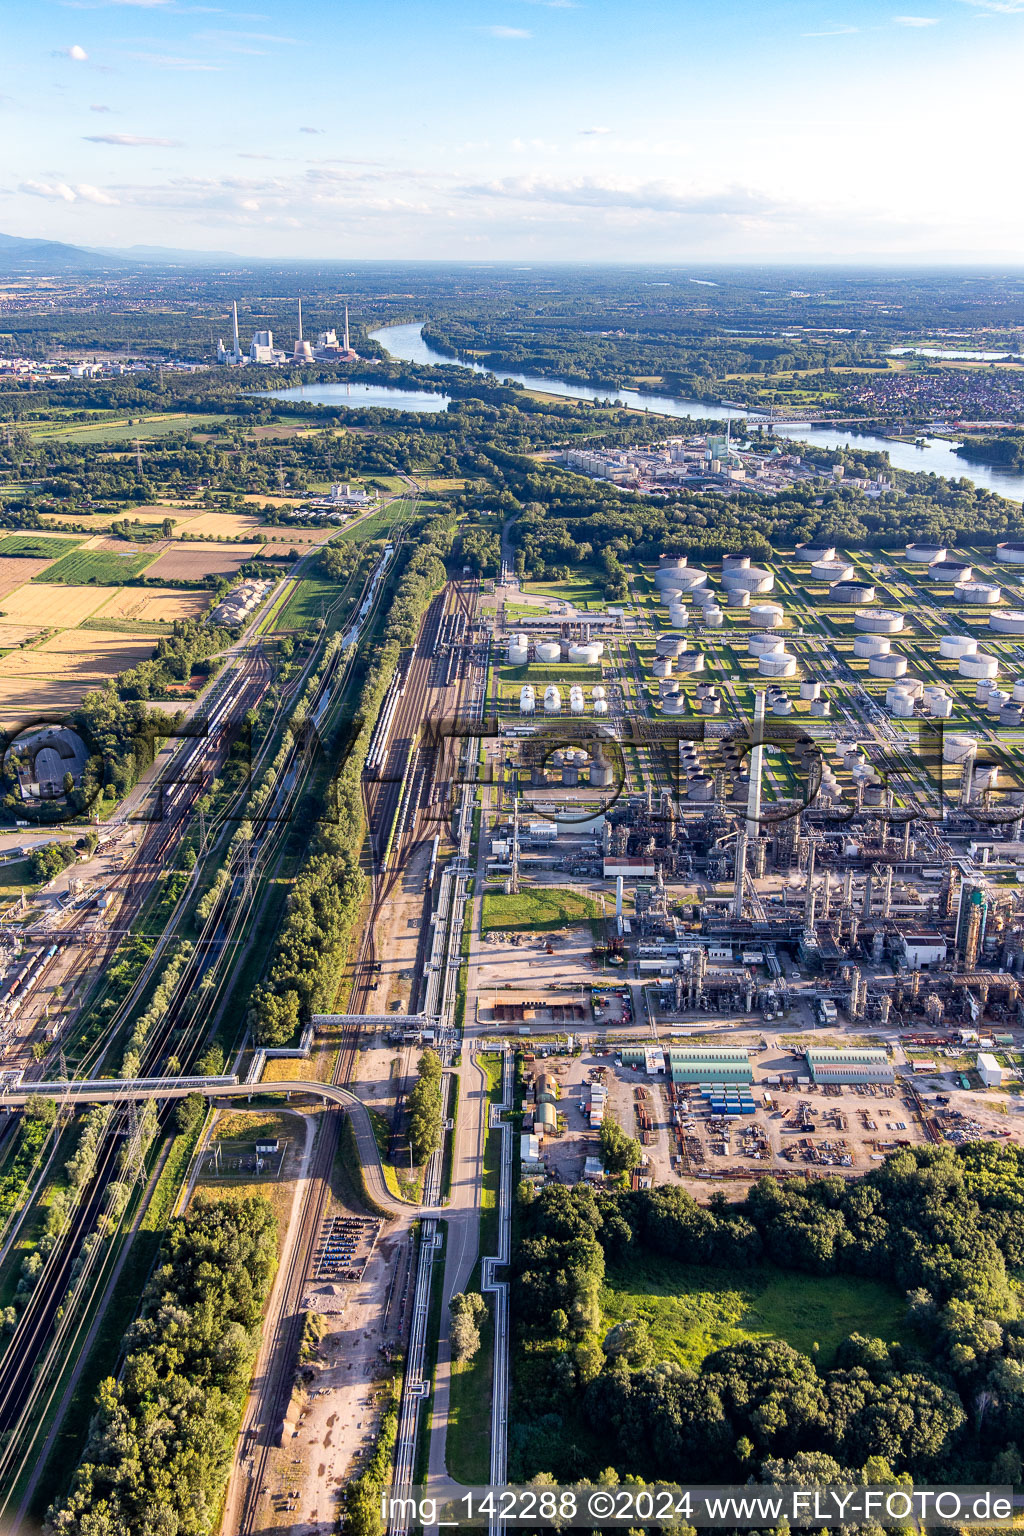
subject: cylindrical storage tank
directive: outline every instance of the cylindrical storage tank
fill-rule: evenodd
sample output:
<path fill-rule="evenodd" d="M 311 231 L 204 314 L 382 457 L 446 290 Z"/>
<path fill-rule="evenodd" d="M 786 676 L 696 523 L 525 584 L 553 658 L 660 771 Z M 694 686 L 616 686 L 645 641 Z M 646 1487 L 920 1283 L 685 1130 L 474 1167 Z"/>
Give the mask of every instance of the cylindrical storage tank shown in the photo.
<path fill-rule="evenodd" d="M 602 685 L 595 685 L 592 690 L 592 696 L 595 701 L 607 698 L 606 697 L 606 688 Z"/>
<path fill-rule="evenodd" d="M 660 702 L 660 707 L 665 714 L 678 715 L 684 713 L 686 708 L 685 696 L 678 693 L 665 696 Z"/>
<path fill-rule="evenodd" d="M 714 781 L 712 777 L 707 775 L 698 775 L 688 781 L 687 790 L 687 798 L 701 803 L 706 803 L 712 801 L 714 797 Z"/>
<path fill-rule="evenodd" d="M 889 706 L 893 715 L 897 718 L 910 718 L 914 715 L 915 702 L 909 694 L 901 692 L 894 696 Z"/>
<path fill-rule="evenodd" d="M 821 717 L 828 717 L 830 714 L 830 701 L 819 697 L 812 701 L 810 713 L 814 716 Z M 828 777 L 834 782 L 831 775 Z"/>
<path fill-rule="evenodd" d="M 984 582 L 970 582 L 957 585 L 954 589 L 954 596 L 962 603 L 978 606 L 996 606 L 1001 600 L 1002 592 L 999 586 Z"/>
<path fill-rule="evenodd" d="M 723 557 L 722 564 L 723 572 L 745 570 L 751 568 L 751 556 L 737 553 L 735 554 L 728 554 Z"/>
<path fill-rule="evenodd" d="M 987 704 L 993 685 L 991 681 L 983 679 L 977 683 L 975 693 L 975 698 L 977 702 Z"/>
<path fill-rule="evenodd" d="M 947 694 L 940 695 L 936 693 L 932 695 L 928 703 L 929 714 L 934 718 L 945 719 L 951 716 L 953 705 L 953 699 Z"/>
<path fill-rule="evenodd" d="M 994 687 L 990 692 L 986 704 L 987 710 L 991 713 L 997 713 L 1003 708 L 1010 703 L 1010 696 L 1008 692 Z"/>
<path fill-rule="evenodd" d="M 771 709 L 773 714 L 779 716 L 792 714 L 793 708 L 792 702 L 787 696 L 781 696 L 772 701 Z"/>
<path fill-rule="evenodd" d="M 905 546 L 907 560 L 913 563 L 929 565 L 946 560 L 947 552 L 945 547 L 929 543 L 912 543 Z"/>
<path fill-rule="evenodd" d="M 1012 693 L 1013 701 L 1019 703 L 1024 703 L 1024 680 L 1018 680 L 1014 682 Z"/>
<path fill-rule="evenodd" d="M 703 608 L 702 613 L 702 617 L 704 624 L 710 627 L 720 627 L 723 622 L 723 611 L 719 605 L 710 605 Z"/>
<path fill-rule="evenodd" d="M 888 655 L 891 649 L 891 641 L 885 636 L 856 635 L 853 642 L 853 651 L 855 656 L 862 658 L 868 658 Z"/>
<path fill-rule="evenodd" d="M 832 585 L 852 579 L 854 575 L 854 566 L 840 559 L 834 559 L 817 561 L 811 564 L 810 573 L 811 580 Z"/>
<path fill-rule="evenodd" d="M 784 652 L 760 655 L 758 663 L 758 668 L 760 676 L 781 677 L 789 677 L 795 675 L 796 669 L 796 658 Z"/>
<path fill-rule="evenodd" d="M 1024 611 L 1014 610 L 1000 613 L 992 613 L 989 620 L 989 629 L 994 632 L 1017 636 L 1024 635 Z"/>
<path fill-rule="evenodd" d="M 672 675 L 674 658 L 666 656 L 662 656 L 655 659 L 652 666 L 652 673 L 655 678 L 667 678 Z"/>
<path fill-rule="evenodd" d="M 729 591 L 727 599 L 728 606 L 732 608 L 749 606 L 750 600 L 750 593 L 744 589 L 734 588 Z"/>
<path fill-rule="evenodd" d="M 702 700 L 700 706 L 702 715 L 714 715 L 720 713 L 721 707 L 721 698 L 717 695 L 709 695 Z"/>
<path fill-rule="evenodd" d="M 983 764 L 975 768 L 973 776 L 973 782 L 976 790 L 981 791 L 998 788 L 999 770 L 997 764 Z"/>
<path fill-rule="evenodd" d="M 874 586 L 866 583 L 851 581 L 842 581 L 833 586 L 830 595 L 830 600 L 836 603 L 848 605 L 855 605 L 873 603 L 876 599 L 876 590 Z"/>
<path fill-rule="evenodd" d="M 662 589 L 661 594 L 661 600 L 664 605 L 669 608 L 673 605 L 681 602 L 683 595 L 683 589 L 676 587 L 667 587 Z"/>
<path fill-rule="evenodd" d="M 948 634 L 941 637 L 939 643 L 939 653 L 942 658 L 959 660 L 962 656 L 975 654 L 978 649 L 978 642 L 974 637 L 952 634 Z"/>
<path fill-rule="evenodd" d="M 918 680 L 912 677 L 902 677 L 898 685 L 897 685 L 916 699 L 922 698 L 924 691 L 924 685 Z"/>
<path fill-rule="evenodd" d="M 600 716 L 604 716 L 608 714 L 608 705 L 605 698 L 601 698 L 594 701 L 594 714 Z"/>
<path fill-rule="evenodd" d="M 559 688 L 554 685 L 548 685 L 545 690 L 543 703 L 545 712 L 552 714 L 560 713 L 561 709 L 561 694 Z"/>
<path fill-rule="evenodd" d="M 520 697 L 520 711 L 524 714 L 532 714 L 535 710 L 535 693 L 533 688 L 529 685 L 525 685 L 521 690 Z"/>
<path fill-rule="evenodd" d="M 583 689 L 578 685 L 573 685 L 570 689 L 570 710 L 573 715 L 583 715 L 585 707 Z"/>
<path fill-rule="evenodd" d="M 996 549 L 996 560 L 1002 563 L 1013 564 L 1024 564 L 1024 543 L 1014 542 L 1005 542 L 999 544 Z"/>
<path fill-rule="evenodd" d="M 508 643 L 507 660 L 510 665 L 523 665 L 527 662 L 529 641 L 525 633 L 513 635 Z"/>
<path fill-rule="evenodd" d="M 751 566 L 746 569 L 723 571 L 723 585 L 728 591 L 737 587 L 750 593 L 761 594 L 772 591 L 774 586 L 774 576 L 771 572 L 760 567 Z"/>
<path fill-rule="evenodd" d="M 716 592 L 709 586 L 704 586 L 693 589 L 691 596 L 693 603 L 697 606 L 703 607 L 716 601 Z"/>
<path fill-rule="evenodd" d="M 880 610 L 873 612 L 865 610 L 857 612 L 854 617 L 854 626 L 858 631 L 875 634 L 894 634 L 902 631 L 904 624 L 903 614 L 890 610 Z"/>
<path fill-rule="evenodd" d="M 750 624 L 766 629 L 782 627 L 784 615 L 782 607 L 774 603 L 752 605 L 749 611 Z"/>
<path fill-rule="evenodd" d="M 705 659 L 702 652 L 694 651 L 677 658 L 676 669 L 680 674 L 691 674 L 703 671 Z"/>
<path fill-rule="evenodd" d="M 887 655 L 875 656 L 868 659 L 868 671 L 871 676 L 883 678 L 898 678 L 903 676 L 907 669 L 907 659 L 902 655 L 894 653 Z"/>
<path fill-rule="evenodd" d="M 748 653 L 753 656 L 760 656 L 770 654 L 777 654 L 783 652 L 785 648 L 785 640 L 783 636 L 758 634 L 748 636 Z"/>
<path fill-rule="evenodd" d="M 658 690 L 659 696 L 663 698 L 679 691 L 679 684 L 677 680 L 670 678 L 663 678 L 658 681 Z"/>
<path fill-rule="evenodd" d="M 668 615 L 669 621 L 674 627 L 680 628 L 684 628 L 688 626 L 690 621 L 690 608 L 681 604 L 671 604 Z"/>
<path fill-rule="evenodd" d="M 815 700 L 820 696 L 821 688 L 820 682 L 813 680 L 806 680 L 801 682 L 800 687 L 800 699 L 808 701 Z"/>
<path fill-rule="evenodd" d="M 535 652 L 537 661 L 547 663 L 561 661 L 561 647 L 557 642 L 547 641 L 538 644 Z"/>
<path fill-rule="evenodd" d="M 596 759 L 591 762 L 588 775 L 590 784 L 594 786 L 605 787 L 613 782 L 614 772 L 612 765 L 605 761 Z"/>
<path fill-rule="evenodd" d="M 983 652 L 979 652 L 974 655 L 963 656 L 959 662 L 959 676 L 975 679 L 994 679 L 998 674 L 998 661 L 996 657 Z"/>
<path fill-rule="evenodd" d="M 1012 704 L 1008 704 L 999 711 L 999 723 L 1003 725 L 1012 726 L 1018 726 L 1021 724 L 1022 716 L 1021 708 Z"/>
<path fill-rule="evenodd" d="M 678 574 L 672 585 L 684 592 L 692 592 L 707 585 L 709 580 L 705 571 L 694 568 Z"/>
<path fill-rule="evenodd" d="M 796 557 L 801 560 L 811 562 L 830 561 L 836 558 L 836 548 L 826 544 L 810 542 L 796 546 Z"/>
<path fill-rule="evenodd" d="M 685 638 L 668 634 L 662 634 L 657 637 L 655 644 L 656 655 L 660 657 L 675 657 L 687 649 L 687 642 Z"/>
<path fill-rule="evenodd" d="M 978 743 L 975 736 L 964 734 L 945 734 L 943 738 L 943 761 L 947 763 L 962 763 L 972 758 L 976 754 Z"/>
<path fill-rule="evenodd" d="M 954 560 L 946 560 L 933 563 L 928 572 L 929 578 L 942 583 L 958 584 L 971 582 L 973 578 L 973 567 Z"/>
<path fill-rule="evenodd" d="M 569 648 L 568 659 L 571 663 L 590 666 L 599 665 L 601 652 L 597 643 L 572 644 Z"/>

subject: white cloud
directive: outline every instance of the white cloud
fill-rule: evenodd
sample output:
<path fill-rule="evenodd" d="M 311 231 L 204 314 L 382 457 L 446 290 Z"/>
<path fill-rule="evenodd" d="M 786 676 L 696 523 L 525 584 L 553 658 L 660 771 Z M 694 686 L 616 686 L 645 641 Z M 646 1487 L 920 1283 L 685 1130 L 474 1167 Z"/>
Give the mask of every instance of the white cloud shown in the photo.
<path fill-rule="evenodd" d="M 299 131 L 300 133 L 308 135 L 320 135 L 326 132 L 324 129 L 311 126 L 300 126 Z"/>
<path fill-rule="evenodd" d="M 914 16 L 894 16 L 893 20 L 894 24 L 900 26 L 908 28 L 926 28 L 938 24 L 938 18 Z"/>
<path fill-rule="evenodd" d="M 25 181 L 20 184 L 18 190 L 26 194 L 51 201 L 71 203 L 84 202 L 109 206 L 117 206 L 119 200 L 110 193 L 89 184 L 78 184 L 73 186 L 63 182 L 51 183 L 44 183 L 36 181 Z"/>
<path fill-rule="evenodd" d="M 610 128 L 603 126 L 592 126 L 578 130 L 580 134 L 586 136 L 595 136 L 606 135 L 611 132 Z"/>
<path fill-rule="evenodd" d="M 89 56 L 85 49 L 81 45 L 75 44 L 63 49 L 56 50 L 55 56 L 59 56 L 66 57 L 75 62 L 82 62 L 87 61 Z"/>
<path fill-rule="evenodd" d="M 1018 14 L 1024 11 L 1024 0 L 963 0 L 963 3 L 969 4 L 985 13 L 998 14 Z"/>
<path fill-rule="evenodd" d="M 529 177 L 511 177 L 501 180 L 460 188 L 465 195 L 578 207 L 601 208 L 686 216 L 723 217 L 761 216 L 777 210 L 777 204 L 765 194 L 743 187 L 723 188 L 708 192 L 680 188 L 666 182 L 626 184 L 587 178 L 558 182 Z"/>
<path fill-rule="evenodd" d="M 221 66 L 198 60 L 170 55 L 138 52 L 125 55 L 132 61 L 170 70 L 188 72 L 221 72 Z"/>
<path fill-rule="evenodd" d="M 166 148 L 181 147 L 181 141 L 172 139 L 126 134 L 101 134 L 84 136 L 87 142 L 125 147 L 161 147 Z"/>
<path fill-rule="evenodd" d="M 104 104 L 92 104 L 89 108 L 90 112 L 101 114 L 108 114 L 112 112 L 112 108 Z"/>
<path fill-rule="evenodd" d="M 494 38 L 505 40 L 521 40 L 528 39 L 533 35 L 529 30 L 505 25 L 492 25 L 478 28 L 478 30 Z"/>

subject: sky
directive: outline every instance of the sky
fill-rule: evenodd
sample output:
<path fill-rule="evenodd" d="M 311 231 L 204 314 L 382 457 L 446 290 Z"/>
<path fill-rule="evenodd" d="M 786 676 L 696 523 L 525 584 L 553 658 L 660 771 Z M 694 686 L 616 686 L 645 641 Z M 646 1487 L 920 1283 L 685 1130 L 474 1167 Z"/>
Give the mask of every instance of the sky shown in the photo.
<path fill-rule="evenodd" d="M 174 0 L 35 0 L 6 7 L 0 126 L 7 152 L 0 180 L 0 231 L 105 246 L 160 245 L 277 258 L 660 262 L 837 261 L 1019 263 L 1024 257 L 1024 208 L 1016 176 L 1024 0 L 556 0 L 244 0 L 217 6 Z"/>

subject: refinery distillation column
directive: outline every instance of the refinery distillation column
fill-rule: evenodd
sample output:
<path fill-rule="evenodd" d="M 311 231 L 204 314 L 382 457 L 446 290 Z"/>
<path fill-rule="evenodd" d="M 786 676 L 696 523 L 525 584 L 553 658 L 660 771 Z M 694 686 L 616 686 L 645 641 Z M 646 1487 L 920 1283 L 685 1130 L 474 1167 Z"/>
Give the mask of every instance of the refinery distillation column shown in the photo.
<path fill-rule="evenodd" d="M 735 861 L 735 882 L 733 914 L 736 919 L 742 919 L 743 909 L 747 847 L 751 838 L 758 838 L 760 830 L 762 775 L 763 767 L 763 744 L 765 709 L 765 692 L 761 690 L 755 694 L 753 742 L 750 755 L 749 784 L 746 818 L 737 835 Z"/>

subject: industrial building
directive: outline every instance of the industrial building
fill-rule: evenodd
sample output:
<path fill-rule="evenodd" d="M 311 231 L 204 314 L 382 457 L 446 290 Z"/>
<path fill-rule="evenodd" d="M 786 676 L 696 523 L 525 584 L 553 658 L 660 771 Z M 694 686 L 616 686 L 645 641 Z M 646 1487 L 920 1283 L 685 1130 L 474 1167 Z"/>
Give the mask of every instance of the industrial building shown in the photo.
<path fill-rule="evenodd" d="M 698 1083 L 733 1084 L 752 1083 L 753 1072 L 749 1054 L 746 1049 L 722 1047 L 697 1048 L 685 1046 L 670 1046 L 666 1053 L 671 1080 L 675 1084 Z"/>
<path fill-rule="evenodd" d="M 887 1084 L 894 1082 L 894 1069 L 885 1051 L 865 1048 L 808 1047 L 804 1054 L 813 1080 L 817 1084 Z"/>

